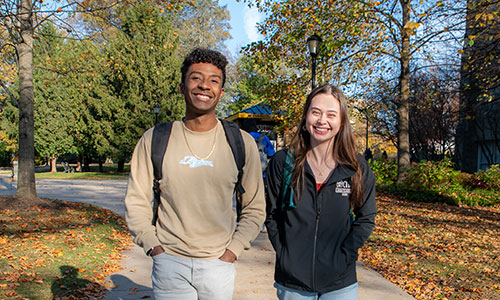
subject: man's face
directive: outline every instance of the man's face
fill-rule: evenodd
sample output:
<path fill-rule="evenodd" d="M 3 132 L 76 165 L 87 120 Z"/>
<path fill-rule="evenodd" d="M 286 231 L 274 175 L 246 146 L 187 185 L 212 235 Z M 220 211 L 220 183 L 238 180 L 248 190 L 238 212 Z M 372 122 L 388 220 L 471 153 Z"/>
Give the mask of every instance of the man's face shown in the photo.
<path fill-rule="evenodd" d="M 203 114 L 215 113 L 215 108 L 219 100 L 224 95 L 224 88 L 222 87 L 223 77 L 222 70 L 210 63 L 197 63 L 191 65 L 186 72 L 185 82 L 181 83 L 180 88 L 181 93 L 184 95 L 186 103 L 186 114 L 194 113 L 198 115 Z"/>

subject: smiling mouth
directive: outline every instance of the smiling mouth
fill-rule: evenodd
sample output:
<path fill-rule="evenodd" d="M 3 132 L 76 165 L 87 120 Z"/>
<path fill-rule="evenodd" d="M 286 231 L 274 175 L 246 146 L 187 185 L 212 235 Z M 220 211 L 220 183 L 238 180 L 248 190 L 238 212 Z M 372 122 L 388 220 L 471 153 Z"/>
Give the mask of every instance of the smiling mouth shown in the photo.
<path fill-rule="evenodd" d="M 202 94 L 195 94 L 196 98 L 201 101 L 205 102 L 210 100 L 211 98 L 210 96 Z"/>
<path fill-rule="evenodd" d="M 330 130 L 329 129 L 325 128 L 314 127 L 315 131 L 317 131 L 319 133 L 326 133 Z"/>

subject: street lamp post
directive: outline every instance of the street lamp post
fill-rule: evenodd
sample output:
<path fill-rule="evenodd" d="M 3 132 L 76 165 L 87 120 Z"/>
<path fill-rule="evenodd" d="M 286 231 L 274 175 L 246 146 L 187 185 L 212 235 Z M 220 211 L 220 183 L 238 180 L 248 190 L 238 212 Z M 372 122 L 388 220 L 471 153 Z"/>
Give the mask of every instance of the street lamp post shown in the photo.
<path fill-rule="evenodd" d="M 312 58 L 312 89 L 316 88 L 315 87 L 316 65 L 316 57 L 317 57 L 322 40 L 318 35 L 314 34 L 308 38 L 307 42 L 310 54 Z"/>
<path fill-rule="evenodd" d="M 160 106 L 156 103 L 153 108 L 153 111 L 155 115 L 155 125 L 158 124 L 158 116 L 160 112 Z"/>

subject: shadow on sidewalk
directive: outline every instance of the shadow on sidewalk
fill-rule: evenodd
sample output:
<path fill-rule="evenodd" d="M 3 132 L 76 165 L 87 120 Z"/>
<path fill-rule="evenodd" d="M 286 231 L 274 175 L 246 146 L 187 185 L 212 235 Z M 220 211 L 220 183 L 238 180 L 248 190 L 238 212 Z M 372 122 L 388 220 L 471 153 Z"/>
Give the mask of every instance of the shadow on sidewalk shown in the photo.
<path fill-rule="evenodd" d="M 143 285 L 137 284 L 129 279 L 129 278 L 123 275 L 115 274 L 110 276 L 113 285 L 106 295 L 105 300 L 130 299 L 153 299 L 153 292 L 152 288 Z"/>

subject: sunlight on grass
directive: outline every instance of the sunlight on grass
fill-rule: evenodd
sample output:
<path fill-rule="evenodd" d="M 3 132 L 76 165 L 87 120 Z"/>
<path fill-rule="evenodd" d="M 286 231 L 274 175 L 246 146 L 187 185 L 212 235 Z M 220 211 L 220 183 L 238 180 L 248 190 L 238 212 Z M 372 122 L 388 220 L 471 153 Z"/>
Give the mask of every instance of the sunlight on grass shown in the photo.
<path fill-rule="evenodd" d="M 128 179 L 128 173 L 106 172 L 107 173 L 95 172 L 81 172 L 67 173 L 59 172 L 57 173 L 46 172 L 42 173 L 36 173 L 36 178 L 49 179 L 75 179 L 98 180 L 124 180 Z"/>
<path fill-rule="evenodd" d="M 64 204 L 53 208 L 40 208 L 36 207 L 19 210 L 0 210 L 0 278 L 0 298 L 5 299 L 19 298 L 36 299 L 51 299 L 57 296 L 63 296 L 93 295 L 97 297 L 104 292 L 103 280 L 111 273 L 118 270 L 119 253 L 129 245 L 130 239 L 124 219 L 108 210 L 81 203 L 76 203 L 54 200 Z"/>

